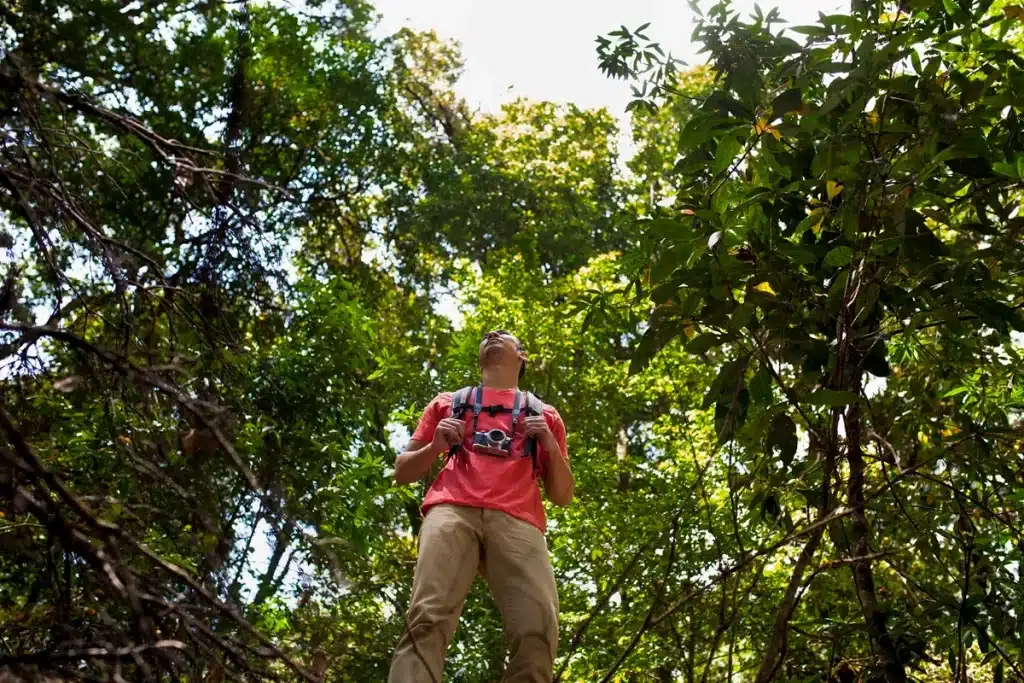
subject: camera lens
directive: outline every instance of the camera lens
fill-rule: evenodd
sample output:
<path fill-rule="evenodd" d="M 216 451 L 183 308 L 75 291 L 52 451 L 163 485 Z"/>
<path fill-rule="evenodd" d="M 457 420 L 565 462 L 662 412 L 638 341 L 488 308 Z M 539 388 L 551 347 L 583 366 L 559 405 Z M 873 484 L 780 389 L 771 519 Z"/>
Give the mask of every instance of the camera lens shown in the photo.
<path fill-rule="evenodd" d="M 500 443 L 504 441 L 506 437 L 505 433 L 499 429 L 493 429 L 487 432 L 487 437 L 491 442 Z"/>

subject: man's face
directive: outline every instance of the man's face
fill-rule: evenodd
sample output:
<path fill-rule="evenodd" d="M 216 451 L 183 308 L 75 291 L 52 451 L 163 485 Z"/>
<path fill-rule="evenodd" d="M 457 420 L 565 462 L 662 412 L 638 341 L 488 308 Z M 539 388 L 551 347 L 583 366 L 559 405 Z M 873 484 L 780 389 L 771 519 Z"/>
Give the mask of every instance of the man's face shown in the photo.
<path fill-rule="evenodd" d="M 517 338 L 509 332 L 504 330 L 495 330 L 485 334 L 479 348 L 479 354 L 481 366 L 485 364 L 509 364 L 517 367 L 525 360 L 525 356 L 522 354 L 520 344 Z"/>

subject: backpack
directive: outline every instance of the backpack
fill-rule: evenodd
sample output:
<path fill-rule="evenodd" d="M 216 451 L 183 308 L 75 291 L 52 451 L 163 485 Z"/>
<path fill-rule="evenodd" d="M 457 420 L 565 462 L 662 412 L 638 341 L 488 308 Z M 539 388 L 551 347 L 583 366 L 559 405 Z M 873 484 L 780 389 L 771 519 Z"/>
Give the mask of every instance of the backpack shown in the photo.
<path fill-rule="evenodd" d="M 467 410 L 472 410 L 473 416 L 472 431 L 476 433 L 478 416 L 482 412 L 488 412 L 492 417 L 497 414 L 507 412 L 512 414 L 512 428 L 510 434 L 514 437 L 521 413 L 527 416 L 543 415 L 544 403 L 536 396 L 530 392 L 515 390 L 512 408 L 508 408 L 503 405 L 482 406 L 483 386 L 475 387 L 464 387 L 453 394 L 451 409 L 451 417 L 462 420 Z M 525 441 L 523 457 L 530 456 L 532 460 L 534 475 L 538 476 L 537 447 L 535 437 L 530 437 Z M 461 448 L 461 443 L 450 448 L 447 458 L 453 457 Z"/>

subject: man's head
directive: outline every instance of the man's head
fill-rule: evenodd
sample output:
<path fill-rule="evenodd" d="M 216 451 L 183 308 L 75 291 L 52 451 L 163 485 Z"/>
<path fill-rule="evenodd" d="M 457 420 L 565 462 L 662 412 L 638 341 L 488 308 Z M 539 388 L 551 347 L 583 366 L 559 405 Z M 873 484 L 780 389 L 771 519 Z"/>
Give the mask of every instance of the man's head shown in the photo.
<path fill-rule="evenodd" d="M 518 378 L 522 379 L 526 370 L 527 357 L 523 352 L 519 340 L 512 334 L 505 330 L 494 330 L 485 334 L 479 348 L 479 360 L 481 368 L 490 367 L 501 367 L 518 368 Z"/>

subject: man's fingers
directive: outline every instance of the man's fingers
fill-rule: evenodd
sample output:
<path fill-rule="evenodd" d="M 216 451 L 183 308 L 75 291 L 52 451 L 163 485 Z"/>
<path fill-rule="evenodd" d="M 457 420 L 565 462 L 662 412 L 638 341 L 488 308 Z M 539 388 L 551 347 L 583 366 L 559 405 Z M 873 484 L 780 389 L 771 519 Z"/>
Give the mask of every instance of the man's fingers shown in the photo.
<path fill-rule="evenodd" d="M 459 420 L 450 419 L 446 426 L 446 430 L 449 436 L 450 444 L 454 445 L 462 441 L 464 430 L 464 423 Z"/>
<path fill-rule="evenodd" d="M 528 417 L 524 422 L 524 429 L 527 434 L 533 434 L 539 431 L 544 431 L 547 427 L 546 421 L 542 416 Z"/>
<path fill-rule="evenodd" d="M 449 447 L 453 446 L 461 441 L 461 439 L 451 424 L 443 420 L 436 429 L 436 433 L 439 434 L 444 441 Z"/>

